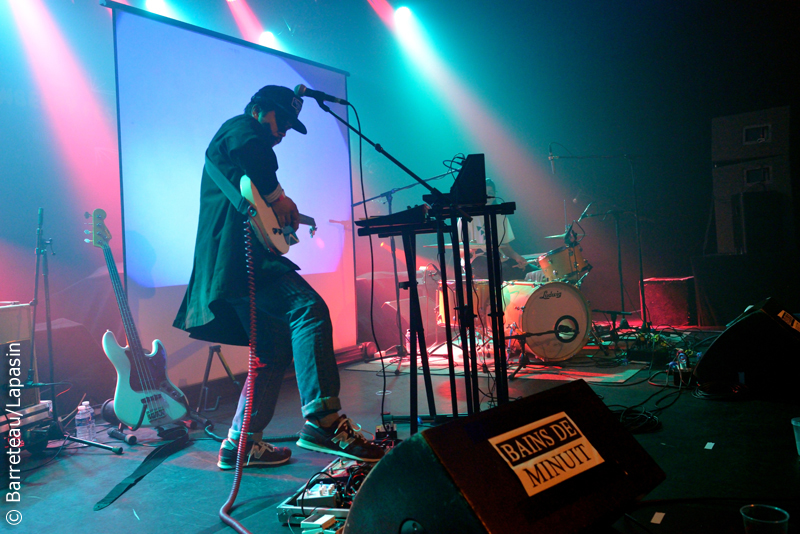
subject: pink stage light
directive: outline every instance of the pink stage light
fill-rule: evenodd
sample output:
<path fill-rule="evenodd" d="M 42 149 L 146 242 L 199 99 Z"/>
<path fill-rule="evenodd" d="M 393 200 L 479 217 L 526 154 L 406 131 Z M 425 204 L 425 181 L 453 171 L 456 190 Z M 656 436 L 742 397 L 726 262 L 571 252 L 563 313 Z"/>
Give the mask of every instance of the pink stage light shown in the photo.
<path fill-rule="evenodd" d="M 54 149 L 59 153 L 67 173 L 67 182 L 74 190 L 73 202 L 85 209 L 103 208 L 110 214 L 107 223 L 112 235 L 121 236 L 121 225 L 119 193 L 119 162 L 114 110 L 104 108 L 81 65 L 76 58 L 42 0 L 10 0 L 10 5 L 29 64 L 54 138 Z M 121 249 L 121 238 L 111 244 Z"/>
<path fill-rule="evenodd" d="M 232 14 L 242 36 L 244 40 L 255 43 L 259 43 L 259 40 L 263 31 L 263 26 L 253 12 L 246 0 L 237 0 L 235 1 L 228 1 L 227 4 Z"/>
<path fill-rule="evenodd" d="M 368 2 L 375 12 L 390 29 L 394 27 L 394 8 L 385 0 L 368 0 Z"/>

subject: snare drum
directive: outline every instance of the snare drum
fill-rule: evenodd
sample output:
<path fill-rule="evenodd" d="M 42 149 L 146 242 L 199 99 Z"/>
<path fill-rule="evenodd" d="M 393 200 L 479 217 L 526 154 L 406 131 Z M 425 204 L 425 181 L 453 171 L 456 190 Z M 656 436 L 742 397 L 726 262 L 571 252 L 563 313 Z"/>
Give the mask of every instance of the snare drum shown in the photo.
<path fill-rule="evenodd" d="M 473 281 L 472 303 L 473 301 L 473 313 L 477 316 L 483 318 L 484 323 L 490 306 L 489 299 L 490 292 L 488 280 L 477 279 Z M 458 315 L 455 309 L 457 304 L 456 299 L 455 284 L 454 280 L 447 280 L 448 300 L 451 318 L 450 326 L 456 326 L 459 324 Z M 442 286 L 441 280 L 437 292 L 438 299 L 437 324 L 443 327 L 446 323 L 446 319 L 443 315 L 444 311 L 444 304 Z M 465 291 L 464 296 L 466 302 L 467 296 Z M 465 287 L 463 279 L 461 285 Z"/>
<path fill-rule="evenodd" d="M 539 265 L 544 272 L 544 276 L 547 281 L 558 281 L 575 283 L 588 271 L 593 267 L 582 257 L 582 248 L 578 245 L 570 247 L 565 246 L 550 251 L 538 257 Z"/>
<path fill-rule="evenodd" d="M 511 331 L 512 335 L 523 334 L 540 334 L 525 337 L 525 350 L 543 361 L 561 361 L 571 358 L 582 349 L 588 336 L 591 323 L 590 308 L 578 288 L 573 285 L 561 282 L 551 282 L 543 285 L 521 282 L 512 282 L 503 285 L 504 324 L 507 331 Z"/>

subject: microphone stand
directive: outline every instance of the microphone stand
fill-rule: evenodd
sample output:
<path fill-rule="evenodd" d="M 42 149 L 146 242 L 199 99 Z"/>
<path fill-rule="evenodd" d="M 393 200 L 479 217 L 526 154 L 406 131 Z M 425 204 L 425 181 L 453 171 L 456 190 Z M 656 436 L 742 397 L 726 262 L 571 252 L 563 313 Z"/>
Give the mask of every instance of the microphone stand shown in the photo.
<path fill-rule="evenodd" d="M 415 434 L 418 428 L 417 413 L 417 391 L 416 358 L 418 341 L 430 413 L 435 420 L 436 413 L 429 368 L 417 288 L 414 273 L 416 269 L 413 263 L 416 254 L 415 233 L 411 230 L 403 232 L 403 241 L 406 254 L 406 263 L 409 276 L 408 286 L 410 299 L 409 304 L 410 323 L 412 334 L 410 341 L 410 353 L 411 371 L 410 384 L 411 412 L 409 417 L 411 434 Z M 468 221 L 473 220 L 463 209 L 453 204 L 439 191 L 414 173 L 399 161 L 383 149 L 381 145 L 375 143 L 333 111 L 323 102 L 322 98 L 315 98 L 320 108 L 331 115 L 388 159 L 430 192 L 433 196 L 439 213 L 442 207 L 448 206 L 455 212 Z M 444 257 L 443 244 L 444 221 L 442 217 L 436 216 L 436 225 L 440 259 Z M 451 372 L 451 394 L 455 417 L 456 415 L 456 395 L 454 378 Z M 452 370 L 451 346 L 449 346 L 448 351 Z"/>
<path fill-rule="evenodd" d="M 52 336 L 52 330 L 49 287 L 49 272 L 47 254 L 47 247 L 50 246 L 52 251 L 52 239 L 43 240 L 43 208 L 39 208 L 38 214 L 37 243 L 35 251 L 37 257 L 35 271 L 34 297 L 31 303 L 32 309 L 31 360 L 33 366 L 33 355 L 35 342 L 36 312 L 38 305 L 38 287 L 40 264 L 43 279 L 45 303 L 46 331 L 49 364 L 50 386 L 54 423 L 59 438 L 111 451 L 118 455 L 123 453 L 122 447 L 114 447 L 93 441 L 86 440 L 69 435 L 63 427 L 59 415 L 55 390 L 54 367 Z M 30 384 L 30 387 L 41 387 L 43 384 Z M 33 378 L 29 371 L 29 382 Z"/>
<path fill-rule="evenodd" d="M 551 162 L 557 159 L 625 159 L 629 164 L 631 175 L 631 187 L 633 195 L 634 205 L 635 228 L 639 269 L 639 281 L 641 306 L 642 332 L 650 332 L 647 314 L 643 268 L 643 264 L 641 240 L 640 221 L 638 205 L 638 197 L 636 185 L 636 177 L 633 162 L 634 157 L 626 154 L 619 156 L 589 155 L 587 156 L 549 156 Z M 621 258 L 621 252 L 618 250 L 618 255 L 620 267 L 620 284 L 622 289 Z M 621 288 L 623 295 L 623 312 L 624 310 L 624 293 Z M 617 228 L 617 236 L 619 241 L 618 226 Z"/>
<path fill-rule="evenodd" d="M 396 353 L 398 357 L 398 363 L 394 373 L 399 376 L 401 369 L 402 361 L 404 357 L 409 356 L 405 348 L 400 305 L 400 285 L 397 265 L 396 244 L 395 237 L 393 234 L 390 238 L 390 247 L 393 265 L 393 271 L 395 283 L 396 313 L 396 322 L 398 330 L 398 337 L 399 341 L 396 347 Z M 387 202 L 389 215 L 393 213 L 392 207 L 393 197 L 395 193 L 417 186 L 417 182 L 403 187 L 395 188 L 370 198 L 352 204 L 353 208 L 374 200 L 385 198 Z M 441 178 L 455 171 L 449 171 L 442 174 L 423 180 L 426 182 Z"/>
<path fill-rule="evenodd" d="M 602 216 L 603 222 L 609 214 L 614 218 L 615 228 L 615 234 L 617 245 L 617 257 L 620 295 L 620 310 L 614 314 L 614 318 L 611 322 L 615 323 L 615 318 L 617 313 L 623 313 L 619 326 L 620 329 L 626 329 L 630 328 L 625 315 L 625 295 L 622 262 L 620 226 L 620 216 L 630 212 L 622 210 L 612 209 L 602 213 L 587 215 L 583 218 L 597 217 Z"/>

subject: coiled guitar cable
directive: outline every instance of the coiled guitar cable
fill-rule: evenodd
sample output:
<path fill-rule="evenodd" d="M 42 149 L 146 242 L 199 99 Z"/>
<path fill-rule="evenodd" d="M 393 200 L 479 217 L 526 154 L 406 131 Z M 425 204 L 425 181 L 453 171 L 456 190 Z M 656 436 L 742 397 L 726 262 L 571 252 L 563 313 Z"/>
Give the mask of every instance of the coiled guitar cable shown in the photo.
<path fill-rule="evenodd" d="M 252 245 L 252 231 L 249 218 L 246 218 L 244 224 L 244 238 L 249 298 L 250 331 L 248 375 L 245 385 L 246 391 L 246 401 L 238 445 L 233 485 L 228 499 L 219 511 L 219 515 L 222 521 L 230 526 L 240 534 L 252 534 L 242 524 L 229 515 L 239 491 L 247 441 L 246 437 L 249 430 L 251 414 L 253 393 L 253 382 L 255 378 L 256 356 L 256 333 L 257 329 L 256 294 Z"/>

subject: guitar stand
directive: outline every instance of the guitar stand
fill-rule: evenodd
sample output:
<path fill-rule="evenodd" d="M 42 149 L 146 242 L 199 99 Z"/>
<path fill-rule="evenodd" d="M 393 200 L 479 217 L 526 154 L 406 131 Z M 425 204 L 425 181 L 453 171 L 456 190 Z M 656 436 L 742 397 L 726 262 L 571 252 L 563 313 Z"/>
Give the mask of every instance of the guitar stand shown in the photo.
<path fill-rule="evenodd" d="M 173 440 L 179 438 L 188 430 L 193 430 L 199 427 L 213 429 L 214 425 L 211 421 L 202 417 L 187 406 L 187 414 L 186 419 L 155 427 L 158 436 L 164 440 Z M 130 427 L 119 421 L 114 411 L 113 404 L 113 399 L 108 399 L 103 405 L 101 409 L 101 416 L 104 420 L 113 425 L 117 425 L 116 428 L 112 427 L 107 430 L 108 436 L 124 442 L 129 445 L 133 445 L 137 443 L 137 437 L 131 433 L 126 433 L 126 431 L 133 432 L 139 429 L 144 418 L 146 408 L 143 406 L 139 420 L 134 427 Z"/>
<path fill-rule="evenodd" d="M 216 411 L 218 409 L 221 396 L 217 396 L 213 407 L 208 407 L 208 392 L 209 394 L 208 381 L 214 354 L 218 355 L 221 364 L 234 385 L 239 388 L 241 385 L 235 378 L 221 351 L 221 345 L 213 345 L 209 347 L 209 352 L 203 381 L 201 387 L 197 405 L 195 413 Z"/>

